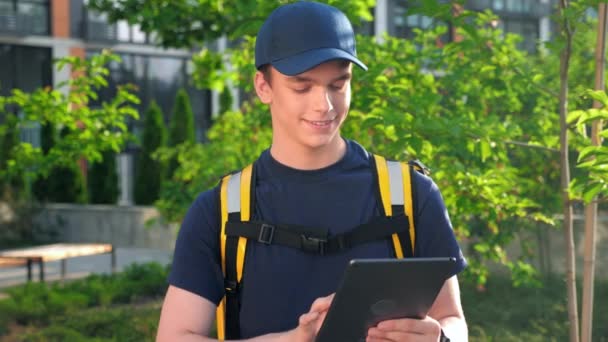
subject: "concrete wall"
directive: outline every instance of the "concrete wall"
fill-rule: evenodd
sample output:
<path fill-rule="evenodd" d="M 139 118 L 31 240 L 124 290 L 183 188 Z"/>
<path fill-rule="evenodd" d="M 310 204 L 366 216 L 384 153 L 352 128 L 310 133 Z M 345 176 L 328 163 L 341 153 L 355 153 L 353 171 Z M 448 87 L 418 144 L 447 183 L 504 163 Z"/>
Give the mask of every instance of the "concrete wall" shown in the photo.
<path fill-rule="evenodd" d="M 167 225 L 160 222 L 158 213 L 154 207 L 130 206 L 55 204 L 48 204 L 37 212 L 34 221 L 39 228 L 53 234 L 55 239 L 65 242 L 98 242 L 111 243 L 118 247 L 135 247 L 152 248 L 170 251 L 173 250 L 178 229 L 178 225 Z"/>

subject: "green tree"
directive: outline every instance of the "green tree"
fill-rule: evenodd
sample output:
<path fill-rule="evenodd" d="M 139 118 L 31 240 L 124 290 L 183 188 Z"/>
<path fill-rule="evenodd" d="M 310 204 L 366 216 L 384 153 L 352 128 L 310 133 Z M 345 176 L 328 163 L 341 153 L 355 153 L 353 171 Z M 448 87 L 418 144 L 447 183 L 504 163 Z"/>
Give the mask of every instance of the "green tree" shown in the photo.
<path fill-rule="evenodd" d="M 175 147 L 184 143 L 191 144 L 195 143 L 195 135 L 194 118 L 188 94 L 184 89 L 180 89 L 176 95 L 173 111 L 173 114 L 170 119 L 168 138 L 168 147 Z M 167 179 L 171 179 L 179 165 L 178 159 L 173 158 L 168 162 Z"/>
<path fill-rule="evenodd" d="M 226 87 L 220 94 L 220 101 L 219 99 L 220 105 L 220 113 L 223 113 L 228 111 L 231 110 L 234 100 L 232 94 L 232 93 L 229 88 Z"/>
<path fill-rule="evenodd" d="M 76 57 L 66 57 L 57 62 L 57 69 L 69 67 L 75 76 L 54 88 L 40 88 L 29 94 L 15 88 L 9 97 L 0 97 L 0 115 L 7 115 L 9 108 L 17 107 L 24 114 L 14 119 L 18 125 L 28 122 L 38 122 L 43 126 L 48 125 L 64 129 L 65 134 L 45 153 L 41 147 L 35 147 L 28 143 L 21 142 L 10 149 L 6 161 L 7 167 L 0 169 L 0 179 L 9 179 L 17 175 L 27 175 L 31 179 L 35 179 L 39 176 L 50 176 L 50 172 L 61 166 L 72 168 L 76 160 L 85 159 L 92 162 L 100 161 L 103 152 L 108 150 L 119 151 L 129 138 L 126 120 L 130 117 L 137 118 L 138 114 L 133 105 L 139 103 L 139 99 L 132 93 L 132 87 L 127 85 L 119 87 L 114 98 L 92 109 L 90 101 L 98 98 L 97 90 L 108 85 L 107 80 L 110 71 L 104 66 L 111 61 L 120 62 L 119 57 L 105 51 L 86 60 Z M 10 120 L 0 124 L 0 132 L 12 132 Z M 66 88 L 70 90 L 67 96 L 61 89 Z"/>
<path fill-rule="evenodd" d="M 52 169 L 47 178 L 53 180 L 48 183 L 47 197 L 43 200 L 50 202 L 59 203 L 79 203 L 83 204 L 87 202 L 87 194 L 85 180 L 84 176 L 78 164 L 74 163 L 75 164 L 58 166 Z"/>
<path fill-rule="evenodd" d="M 167 137 L 166 127 L 163 121 L 163 114 L 156 102 L 152 101 L 145 115 L 141 149 L 136 167 L 136 174 L 134 195 L 135 203 L 142 205 L 151 205 L 159 198 L 161 183 L 161 178 L 163 174 L 163 164 L 151 157 L 155 151 L 161 147 L 165 146 Z"/>
<path fill-rule="evenodd" d="M 44 202 L 53 201 L 49 199 L 55 196 L 49 193 L 50 189 L 51 191 L 53 178 L 49 178 L 48 176 L 44 176 L 40 175 L 35 181 L 32 187 L 32 191 L 34 196 L 39 202 Z M 40 135 L 41 149 L 43 154 L 46 155 L 55 144 L 57 139 L 57 131 L 55 126 L 50 123 L 45 124 L 41 125 Z"/>
<path fill-rule="evenodd" d="M 87 178 L 89 194 L 89 202 L 93 204 L 116 204 L 119 195 L 118 174 L 116 168 L 116 154 L 112 151 L 105 151 L 102 155 L 102 160 L 91 164 L 89 167 Z"/>

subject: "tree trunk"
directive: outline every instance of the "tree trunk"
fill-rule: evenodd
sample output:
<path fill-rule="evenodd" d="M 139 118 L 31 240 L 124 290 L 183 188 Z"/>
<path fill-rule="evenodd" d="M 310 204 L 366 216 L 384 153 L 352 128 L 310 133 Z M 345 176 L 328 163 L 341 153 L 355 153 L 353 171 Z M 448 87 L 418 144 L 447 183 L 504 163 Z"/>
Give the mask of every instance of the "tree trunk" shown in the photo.
<path fill-rule="evenodd" d="M 570 58 L 572 46 L 572 31 L 569 20 L 565 15 L 563 11 L 569 7 L 569 0 L 560 0 L 560 11 L 562 16 L 561 33 L 563 36 L 565 45 L 560 55 L 560 81 L 559 104 L 560 128 L 560 136 L 561 188 L 563 199 L 563 225 L 565 237 L 566 251 L 566 276 L 568 303 L 568 314 L 570 326 L 570 342 L 579 342 L 578 308 L 577 301 L 576 278 L 575 253 L 573 226 L 573 211 L 568 190 L 570 179 L 568 149 L 568 127 L 567 123 L 568 103 L 568 74 Z"/>
<path fill-rule="evenodd" d="M 596 245 L 597 219 L 597 202 L 595 198 L 585 207 L 585 246 L 583 292 L 581 338 L 583 342 L 592 342 L 593 305 Z M 605 47 L 607 24 L 606 18 L 608 9 L 607 3 L 600 3 L 598 9 L 598 29 L 596 49 L 596 67 L 595 90 L 604 90 L 604 69 L 605 65 L 604 58 L 606 52 Z M 601 120 L 595 120 L 592 125 L 592 134 L 591 139 L 593 145 L 598 146 L 602 143 L 598 133 L 602 130 L 602 124 Z M 600 102 L 596 100 L 594 103 L 594 108 L 601 108 Z"/>

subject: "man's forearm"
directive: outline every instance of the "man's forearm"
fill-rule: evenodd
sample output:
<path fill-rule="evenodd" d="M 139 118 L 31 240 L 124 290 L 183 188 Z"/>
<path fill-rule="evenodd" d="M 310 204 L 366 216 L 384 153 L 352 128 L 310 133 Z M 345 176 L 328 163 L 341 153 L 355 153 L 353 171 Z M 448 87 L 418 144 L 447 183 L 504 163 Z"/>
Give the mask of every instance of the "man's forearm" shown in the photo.
<path fill-rule="evenodd" d="M 456 316 L 451 316 L 438 320 L 446 337 L 448 337 L 450 340 L 452 342 L 468 341 L 468 330 L 466 322 L 464 317 Z"/>

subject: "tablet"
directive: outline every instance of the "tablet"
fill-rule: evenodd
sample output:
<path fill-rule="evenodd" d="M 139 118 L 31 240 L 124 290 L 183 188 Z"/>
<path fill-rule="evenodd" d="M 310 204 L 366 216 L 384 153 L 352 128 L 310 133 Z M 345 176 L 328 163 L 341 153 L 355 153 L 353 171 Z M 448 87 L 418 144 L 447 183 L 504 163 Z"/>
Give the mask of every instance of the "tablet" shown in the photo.
<path fill-rule="evenodd" d="M 456 271 L 457 265 L 455 258 L 409 258 L 407 259 L 355 259 L 348 264 L 341 282 L 317 337 L 316 342 L 331 342 L 335 341 L 354 342 L 365 341 L 368 329 L 381 321 L 399 318 L 424 318 L 433 303 L 444 283 Z"/>

